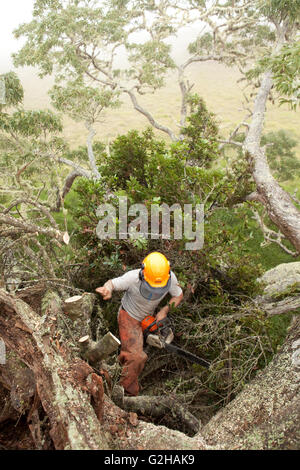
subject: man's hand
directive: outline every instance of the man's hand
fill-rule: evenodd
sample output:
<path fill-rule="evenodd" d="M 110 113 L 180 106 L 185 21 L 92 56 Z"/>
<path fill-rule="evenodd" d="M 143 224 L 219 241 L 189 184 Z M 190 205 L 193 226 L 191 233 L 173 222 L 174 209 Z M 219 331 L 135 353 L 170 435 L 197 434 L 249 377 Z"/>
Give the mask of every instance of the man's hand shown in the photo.
<path fill-rule="evenodd" d="M 167 315 L 170 309 L 169 305 L 174 305 L 172 306 L 176 307 L 179 305 L 183 298 L 183 294 L 179 295 L 181 296 L 176 297 L 172 297 L 169 302 L 169 304 L 162 308 L 156 315 L 156 320 L 158 323 L 161 319 L 162 320 L 167 317 Z"/>
<path fill-rule="evenodd" d="M 94 290 L 101 295 L 102 295 L 103 299 L 103 300 L 107 300 L 111 299 L 112 295 L 113 286 L 111 281 L 107 281 L 102 287 L 99 287 Z"/>
<path fill-rule="evenodd" d="M 168 305 L 164 307 L 156 314 L 156 322 L 158 322 L 162 320 L 167 317 L 167 315 L 169 311 L 169 307 Z"/>

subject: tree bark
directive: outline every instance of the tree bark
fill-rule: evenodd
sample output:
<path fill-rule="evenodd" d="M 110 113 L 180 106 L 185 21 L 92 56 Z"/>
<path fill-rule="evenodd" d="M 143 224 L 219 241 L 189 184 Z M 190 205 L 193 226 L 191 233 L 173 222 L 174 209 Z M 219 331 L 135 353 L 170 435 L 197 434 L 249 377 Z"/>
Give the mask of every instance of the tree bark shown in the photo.
<path fill-rule="evenodd" d="M 13 350 L 18 356 L 29 368 L 33 372 L 38 394 L 44 409 L 49 418 L 51 426 L 50 434 L 56 449 L 92 450 L 109 448 L 106 437 L 102 431 L 100 422 L 103 412 L 103 386 L 101 377 L 95 374 L 92 368 L 82 360 L 73 356 L 67 348 L 54 342 L 52 334 L 56 327 L 53 311 L 57 312 L 61 307 L 61 302 L 57 294 L 53 293 L 47 301 L 49 306 L 42 318 L 32 310 L 29 305 L 13 295 L 8 294 L 5 290 L 0 289 L 0 304 L 10 307 L 3 315 L 4 309 L 0 309 L 0 334 L 9 349 Z M 15 326 L 17 320 L 26 327 L 22 329 Z M 95 407 L 90 406 L 91 396 Z"/>
<path fill-rule="evenodd" d="M 72 333 L 73 339 L 77 340 L 85 335 L 91 335 L 91 316 L 94 306 L 96 298 L 94 294 L 89 293 L 85 293 L 79 296 L 75 296 L 65 299 L 63 305 L 63 310 L 67 318 L 72 321 L 68 323 L 72 330 L 73 334 Z"/>
<path fill-rule="evenodd" d="M 269 217 L 296 249 L 300 254 L 300 211 L 296 208 L 290 195 L 285 191 L 282 188 L 272 175 L 267 160 L 264 150 L 260 145 L 267 100 L 273 84 L 271 71 L 267 71 L 263 76 L 259 90 L 255 100 L 252 118 L 249 128 L 244 147 L 252 168 L 252 172 L 256 187 L 257 199 L 263 202 Z M 285 25 L 277 28 L 278 41 L 274 52 L 278 52 L 284 42 Z"/>
<path fill-rule="evenodd" d="M 176 142 L 178 139 L 171 129 L 165 126 L 158 123 L 153 117 L 149 111 L 145 109 L 139 104 L 135 95 L 133 91 L 128 89 L 124 89 L 123 91 L 127 93 L 129 96 L 132 102 L 134 109 L 145 116 L 151 125 L 155 128 L 169 135 L 169 136 L 173 142 Z"/>
<path fill-rule="evenodd" d="M 188 411 L 185 408 L 179 401 L 169 396 L 140 396 L 136 397 L 123 397 L 123 404 L 122 408 L 128 411 L 134 412 L 140 415 L 144 415 L 148 417 L 158 418 L 162 418 L 167 415 L 176 420 L 187 434 L 191 434 L 193 435 L 199 431 L 200 427 L 200 423 L 198 419 Z"/>
<path fill-rule="evenodd" d="M 94 130 L 89 122 L 86 122 L 85 125 L 87 129 L 89 132 L 87 140 L 87 148 L 89 161 L 93 176 L 94 179 L 99 180 L 101 177 L 97 167 L 95 158 L 93 150 L 93 144 L 92 146 L 93 139 L 96 134 L 96 131 Z"/>
<path fill-rule="evenodd" d="M 228 405 L 210 420 L 208 424 L 201 430 L 201 434 L 209 445 L 219 446 L 223 449 L 255 449 L 259 450 L 280 449 L 300 449 L 300 434 L 299 427 L 300 411 L 299 396 L 300 388 L 299 383 L 300 361 L 300 317 L 295 317 L 289 330 L 289 334 L 283 347 L 266 368 L 258 373 L 255 379 L 247 385 L 239 395 Z"/>

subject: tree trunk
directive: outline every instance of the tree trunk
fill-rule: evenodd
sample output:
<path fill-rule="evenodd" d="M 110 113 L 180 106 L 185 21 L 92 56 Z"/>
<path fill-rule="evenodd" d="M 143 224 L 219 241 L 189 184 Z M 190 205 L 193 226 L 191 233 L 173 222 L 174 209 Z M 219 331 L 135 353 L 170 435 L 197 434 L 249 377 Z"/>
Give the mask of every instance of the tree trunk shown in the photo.
<path fill-rule="evenodd" d="M 261 85 L 255 101 L 252 119 L 245 142 L 245 149 L 251 165 L 253 177 L 256 184 L 257 200 L 263 203 L 267 211 L 269 217 L 296 249 L 300 254 L 300 211 L 296 208 L 290 195 L 285 191 L 282 188 L 272 175 L 267 160 L 264 150 L 260 145 L 266 108 L 266 104 L 273 84 L 271 71 L 267 71 L 262 78 Z M 278 42 L 274 52 L 279 51 L 284 41 L 285 26 L 283 24 L 277 31 L 278 37 Z"/>
<path fill-rule="evenodd" d="M 300 410 L 299 395 L 300 389 L 299 382 L 300 360 L 300 317 L 295 317 L 289 330 L 289 334 L 283 347 L 268 366 L 257 374 L 256 378 L 250 382 L 234 400 L 212 418 L 206 426 L 201 430 L 201 434 L 210 445 L 219 446 L 224 449 L 256 449 L 260 450 L 279 449 L 300 449 L 300 432 L 299 428 Z"/>
<path fill-rule="evenodd" d="M 61 308 L 61 301 L 56 293 L 48 294 L 46 315 L 40 316 L 35 313 L 29 305 L 0 288 L 0 334 L 8 348 L 14 351 L 18 356 L 29 368 L 33 372 L 39 398 L 45 411 L 49 418 L 51 426 L 50 434 L 56 449 L 87 449 L 92 450 L 110 448 L 99 422 L 102 418 L 103 406 L 103 387 L 102 380 L 89 365 L 71 354 L 67 347 L 57 344 L 53 340 L 53 334 L 56 328 L 56 314 Z M 24 328 L 16 327 L 17 320 Z M 91 397 L 93 398 L 94 408 L 90 405 Z M 7 308 L 4 314 L 3 303 Z"/>

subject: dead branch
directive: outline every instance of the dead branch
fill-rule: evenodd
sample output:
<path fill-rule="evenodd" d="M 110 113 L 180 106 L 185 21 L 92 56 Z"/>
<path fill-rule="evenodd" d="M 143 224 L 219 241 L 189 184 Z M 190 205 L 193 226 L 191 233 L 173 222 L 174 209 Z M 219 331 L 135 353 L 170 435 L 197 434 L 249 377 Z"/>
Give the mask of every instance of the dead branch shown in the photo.
<path fill-rule="evenodd" d="M 134 412 L 138 414 L 153 418 L 162 418 L 166 415 L 168 415 L 179 421 L 188 433 L 194 434 L 198 432 L 200 428 L 200 422 L 189 412 L 185 408 L 176 398 L 169 396 L 149 396 L 127 397 L 121 398 L 121 402 L 117 403 L 120 407 L 129 412 Z"/>
<path fill-rule="evenodd" d="M 271 316 L 278 315 L 291 312 L 296 311 L 300 308 L 300 296 L 296 296 L 298 297 L 288 297 L 280 301 L 272 302 L 265 302 L 263 301 L 259 303 L 260 307 L 269 315 Z"/>
<path fill-rule="evenodd" d="M 291 256 L 296 257 L 299 255 L 299 252 L 293 251 L 289 249 L 283 244 L 282 239 L 286 239 L 285 235 L 284 235 L 279 231 L 277 232 L 267 227 L 264 222 L 264 214 L 260 215 L 257 210 L 253 210 L 254 218 L 258 223 L 261 229 L 265 242 L 261 245 L 269 243 L 274 243 L 278 245 L 281 249 Z M 247 200 L 254 200 L 254 196 L 249 195 Z M 261 198 L 257 195 L 255 198 L 256 202 Z"/>
<path fill-rule="evenodd" d="M 0 214 L 0 222 L 9 226 L 15 227 L 23 232 L 28 233 L 35 233 L 39 234 L 40 233 L 48 236 L 53 237 L 63 242 L 63 234 L 59 230 L 53 229 L 50 227 L 45 227 L 39 226 L 31 222 L 25 221 L 11 216 L 7 214 Z"/>

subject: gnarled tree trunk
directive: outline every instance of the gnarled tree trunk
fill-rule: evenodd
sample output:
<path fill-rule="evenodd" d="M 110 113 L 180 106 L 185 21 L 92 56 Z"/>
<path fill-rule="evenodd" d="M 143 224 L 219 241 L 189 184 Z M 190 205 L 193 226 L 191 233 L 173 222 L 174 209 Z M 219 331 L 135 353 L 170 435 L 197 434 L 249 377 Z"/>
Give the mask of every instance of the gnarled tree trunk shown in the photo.
<path fill-rule="evenodd" d="M 103 386 L 101 377 L 97 375 L 89 365 L 80 359 L 73 356 L 68 348 L 53 341 L 53 334 L 56 328 L 55 322 L 57 314 L 61 312 L 62 302 L 56 293 L 48 294 L 48 309 L 44 309 L 45 314 L 41 317 L 26 303 L 0 288 L 0 334 L 9 349 L 15 352 L 22 361 L 33 372 L 39 398 L 51 424 L 50 434 L 56 449 L 108 449 L 109 445 L 100 424 L 103 412 Z M 90 405 L 93 397 L 94 407 Z"/>
<path fill-rule="evenodd" d="M 296 249 L 297 253 L 300 253 L 300 212 L 295 206 L 291 197 L 279 184 L 272 175 L 267 160 L 264 149 L 260 145 L 264 121 L 264 116 L 266 109 L 266 104 L 273 84 L 271 71 L 268 71 L 263 75 L 260 88 L 255 100 L 253 114 L 248 133 L 245 142 L 245 150 L 252 167 L 252 173 L 256 186 L 256 194 L 251 198 L 262 203 L 266 209 L 269 217 Z M 277 28 L 277 33 L 278 39 L 275 52 L 278 52 L 284 43 L 287 24 L 283 24 Z"/>
<path fill-rule="evenodd" d="M 215 416 L 209 422 L 202 430 L 201 434 L 210 445 L 218 445 L 225 449 L 300 449 L 300 431 L 299 427 L 300 413 L 300 402 L 299 398 L 300 386 L 299 378 L 300 372 L 300 317 L 295 317 L 289 330 L 289 334 L 283 347 L 266 368 L 258 373 L 256 378 L 250 382 L 234 400 Z"/>

